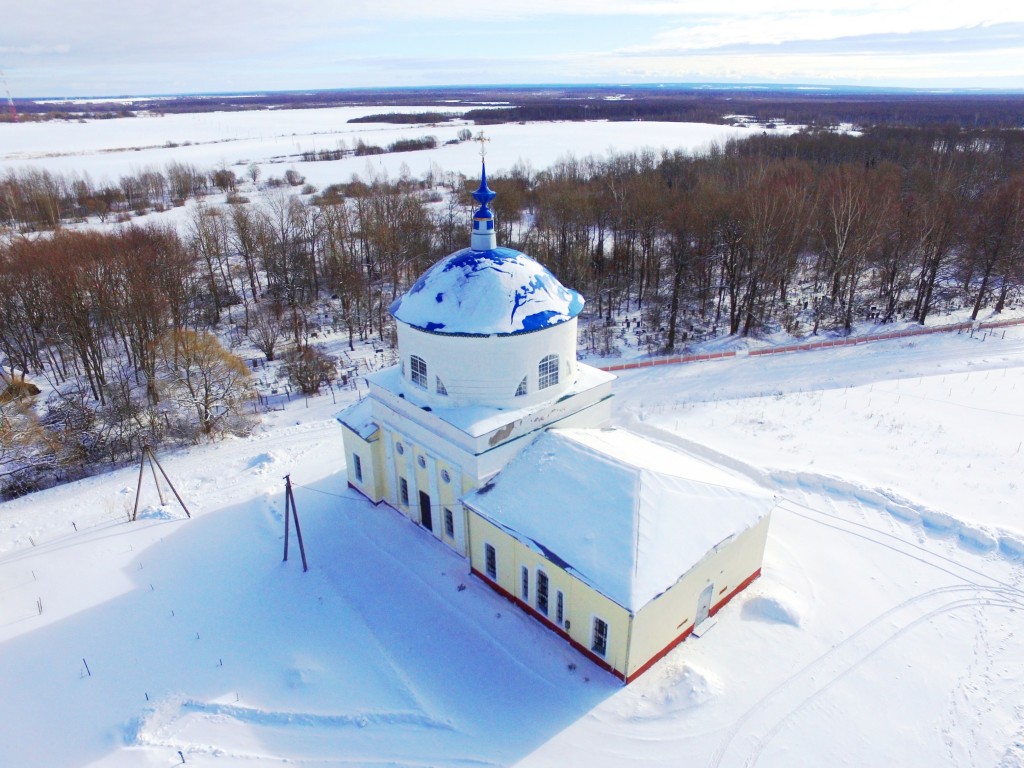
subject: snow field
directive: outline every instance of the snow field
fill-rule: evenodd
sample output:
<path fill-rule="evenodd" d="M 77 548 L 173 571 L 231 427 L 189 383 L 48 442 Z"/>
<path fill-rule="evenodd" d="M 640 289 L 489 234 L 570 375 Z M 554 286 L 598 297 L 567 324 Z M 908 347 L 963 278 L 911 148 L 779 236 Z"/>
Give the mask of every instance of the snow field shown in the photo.
<path fill-rule="evenodd" d="M 395 178 L 406 172 L 419 178 L 434 169 L 473 176 L 479 165 L 479 146 L 471 142 L 445 146 L 468 124 L 458 121 L 434 125 L 398 125 L 379 123 L 347 123 L 349 119 L 375 113 L 438 111 L 436 107 L 364 107 L 152 115 L 118 119 L 9 124 L 0 122 L 0 170 L 33 168 L 68 174 L 89 174 L 93 181 L 116 183 L 121 176 L 153 168 L 162 171 L 169 162 L 185 162 L 205 171 L 226 167 L 245 178 L 247 165 L 257 163 L 265 180 L 292 167 L 318 188 L 350 181 L 354 173 L 366 180 L 385 175 Z M 467 125 L 475 134 L 481 130 L 492 139 L 488 146 L 488 167 L 492 174 L 508 171 L 518 162 L 540 171 L 570 154 L 580 157 L 645 148 L 694 150 L 731 137 L 744 137 L 754 130 L 720 125 L 646 122 L 567 122 L 482 126 Z M 337 161 L 302 162 L 302 152 L 337 149 L 340 143 L 351 149 L 358 140 L 384 147 L 400 139 L 412 139 L 432 134 L 442 144 L 433 150 L 345 158 Z M 441 111 L 462 112 L 469 107 L 453 107 Z"/>

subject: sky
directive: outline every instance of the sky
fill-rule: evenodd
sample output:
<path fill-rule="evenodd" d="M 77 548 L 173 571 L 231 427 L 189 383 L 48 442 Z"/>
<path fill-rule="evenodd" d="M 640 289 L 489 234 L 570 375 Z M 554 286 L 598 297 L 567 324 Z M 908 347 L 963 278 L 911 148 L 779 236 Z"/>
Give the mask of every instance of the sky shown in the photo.
<path fill-rule="evenodd" d="M 1006 0 L 895 0 L 841 5 L 822 0 L 740 0 L 728 3 L 706 0 L 518 0 L 514 3 L 414 2 L 407 0 L 310 0 L 296 5 L 272 0 L 180 0 L 174 3 L 113 0 L 95 6 L 71 0 L 6 0 L 0 7 L 0 64 L 13 97 L 120 95 L 308 89 L 498 84 L 677 83 L 790 84 L 932 88 L 1024 89 L 1024 5 Z"/>

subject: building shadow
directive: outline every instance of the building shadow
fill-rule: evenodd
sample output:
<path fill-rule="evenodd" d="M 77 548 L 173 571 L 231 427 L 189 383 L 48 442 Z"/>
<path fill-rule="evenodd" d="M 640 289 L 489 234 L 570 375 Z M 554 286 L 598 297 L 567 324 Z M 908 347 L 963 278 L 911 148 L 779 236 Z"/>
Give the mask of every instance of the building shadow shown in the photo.
<path fill-rule="evenodd" d="M 566 643 L 469 575 L 469 563 L 389 507 L 375 506 L 343 486 L 340 474 L 294 491 L 311 570 L 304 574 L 294 538 L 288 562 L 282 562 L 284 494 L 253 499 L 182 522 L 142 521 L 97 541 L 84 541 L 73 562 L 85 568 L 108 547 L 135 544 L 120 595 L 0 644 L 0 674 L 6 695 L 19 697 L 0 726 L 0 763 L 7 765 L 81 765 L 109 759 L 123 749 L 142 750 L 177 762 L 177 754 L 262 755 L 314 762 L 321 756 L 360 762 L 447 764 L 467 762 L 506 765 L 526 757 L 621 689 L 621 683 L 571 649 Z"/>

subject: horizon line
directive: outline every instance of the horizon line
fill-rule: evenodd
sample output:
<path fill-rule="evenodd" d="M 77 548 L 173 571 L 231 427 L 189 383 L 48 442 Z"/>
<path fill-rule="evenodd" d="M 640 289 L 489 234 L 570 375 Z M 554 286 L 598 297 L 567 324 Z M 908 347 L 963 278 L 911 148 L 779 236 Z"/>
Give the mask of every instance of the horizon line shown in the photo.
<path fill-rule="evenodd" d="M 83 100 L 150 99 L 165 99 L 268 96 L 298 94 L 308 95 L 353 92 L 376 93 L 431 91 L 507 90 L 548 89 L 552 88 L 574 90 L 591 88 L 637 90 L 672 89 L 698 91 L 798 91 L 807 95 L 826 94 L 860 93 L 922 95 L 968 95 L 1017 96 L 1024 95 L 1024 88 L 1007 88 L 976 86 L 903 86 L 798 83 L 730 82 L 696 81 L 688 82 L 665 81 L 634 83 L 598 82 L 588 83 L 539 83 L 385 86 L 350 86 L 331 88 L 301 88 L 222 91 L 156 92 L 144 93 L 92 94 L 69 96 L 47 95 L 11 97 L 15 103 L 50 101 L 71 102 Z"/>

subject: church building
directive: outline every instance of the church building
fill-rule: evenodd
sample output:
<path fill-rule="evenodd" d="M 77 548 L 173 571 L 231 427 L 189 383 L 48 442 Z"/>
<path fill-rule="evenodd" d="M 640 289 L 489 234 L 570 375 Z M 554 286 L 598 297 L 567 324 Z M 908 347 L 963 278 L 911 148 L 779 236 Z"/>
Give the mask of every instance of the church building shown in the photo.
<path fill-rule="evenodd" d="M 577 361 L 577 320 L 585 301 L 527 254 L 497 245 L 485 168 L 477 192 L 470 247 L 453 253 L 430 268 L 389 309 L 396 321 L 400 364 L 367 376 L 368 395 L 340 414 L 350 485 L 376 504 L 386 503 L 466 558 L 473 573 L 572 644 L 591 659 L 627 682 L 642 673 L 759 575 L 773 498 L 761 489 L 714 466 L 621 429 L 609 429 L 613 375 Z"/>

